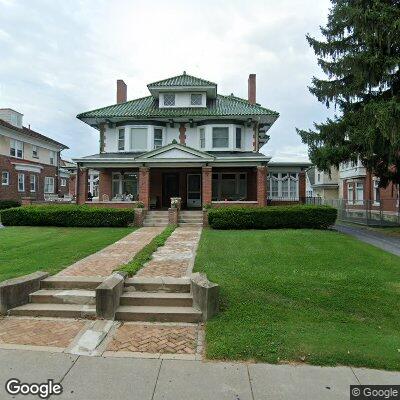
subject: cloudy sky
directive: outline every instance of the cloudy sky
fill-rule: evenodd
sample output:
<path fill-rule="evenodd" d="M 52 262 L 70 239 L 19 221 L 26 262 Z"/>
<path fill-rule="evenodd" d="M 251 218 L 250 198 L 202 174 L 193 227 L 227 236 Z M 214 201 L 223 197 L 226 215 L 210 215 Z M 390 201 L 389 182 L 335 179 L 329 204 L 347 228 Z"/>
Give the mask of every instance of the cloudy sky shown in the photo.
<path fill-rule="evenodd" d="M 178 74 L 185 70 L 190 74 L 216 82 L 220 93 L 247 97 L 247 78 L 249 73 L 257 73 L 257 101 L 266 107 L 279 112 L 281 116 L 270 130 L 271 140 L 263 149 L 265 153 L 286 159 L 305 158 L 307 150 L 296 133 L 295 127 L 310 128 L 314 121 L 324 120 L 329 112 L 307 91 L 312 75 L 321 75 L 313 52 L 306 43 L 305 33 L 319 34 L 319 25 L 325 24 L 330 2 L 325 0 L 181 1 L 89 0 L 0 0 L 0 108 L 9 107 L 24 113 L 24 124 L 68 145 L 71 149 L 63 153 L 66 159 L 98 152 L 98 136 L 96 131 L 76 119 L 77 113 L 115 103 L 116 78 L 124 79 L 128 86 L 128 100 L 148 95 L 147 83 Z"/>

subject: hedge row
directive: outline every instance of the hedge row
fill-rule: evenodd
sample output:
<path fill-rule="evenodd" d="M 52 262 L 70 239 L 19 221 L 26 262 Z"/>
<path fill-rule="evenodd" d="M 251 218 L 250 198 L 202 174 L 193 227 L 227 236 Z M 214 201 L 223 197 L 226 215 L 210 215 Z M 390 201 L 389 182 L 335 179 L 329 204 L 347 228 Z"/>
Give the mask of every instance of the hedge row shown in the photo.
<path fill-rule="evenodd" d="M 22 204 L 18 201 L 12 200 L 0 200 L 0 210 L 16 207 L 20 207 L 21 205 Z"/>
<path fill-rule="evenodd" d="M 2 210 L 0 214 L 3 225 L 48 226 L 83 227 L 122 227 L 134 222 L 134 209 L 124 209 L 100 208 L 86 206 L 68 205 L 44 205 L 40 206 L 29 206 Z"/>
<path fill-rule="evenodd" d="M 210 226 L 215 229 L 265 229 L 288 228 L 301 228 L 326 229 L 335 223 L 337 215 L 337 211 L 334 207 L 326 206 L 297 205 L 293 206 L 274 206 L 255 208 L 232 207 L 212 209 L 209 211 L 208 216 Z"/>

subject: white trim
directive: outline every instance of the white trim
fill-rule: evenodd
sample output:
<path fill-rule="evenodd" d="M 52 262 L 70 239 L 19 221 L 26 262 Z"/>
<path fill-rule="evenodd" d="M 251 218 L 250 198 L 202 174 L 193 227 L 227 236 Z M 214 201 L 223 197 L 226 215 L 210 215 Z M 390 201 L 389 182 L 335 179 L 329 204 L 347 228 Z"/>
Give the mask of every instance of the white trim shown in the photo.
<path fill-rule="evenodd" d="M 37 182 L 37 176 L 33 174 L 30 174 L 29 177 L 29 181 L 30 191 L 31 193 L 36 192 Z M 33 182 L 33 191 L 32 188 L 32 184 Z M 32 182 L 32 177 L 34 178 Z"/>
<path fill-rule="evenodd" d="M 10 182 L 10 176 L 9 171 L 2 171 L 1 174 L 1 185 L 4 186 L 9 186 Z M 3 178 L 3 174 L 7 174 L 5 175 L 4 175 L 6 178 L 6 182 L 3 182 Z"/>
<path fill-rule="evenodd" d="M 40 165 L 29 164 L 23 163 L 19 163 L 11 162 L 11 164 L 13 164 L 16 171 L 25 171 L 30 172 L 41 173 L 41 171 L 44 167 Z"/>
<path fill-rule="evenodd" d="M 25 174 L 23 173 L 18 173 L 17 182 L 17 186 L 18 192 L 25 192 Z M 22 190 L 20 187 L 20 183 L 22 183 Z M 22 181 L 20 181 L 20 179 L 22 176 Z"/>
<path fill-rule="evenodd" d="M 275 172 L 271 171 L 267 179 L 269 184 L 268 193 L 268 198 L 272 200 L 299 200 L 299 172 L 293 171 Z M 290 185 L 291 181 L 296 183 L 296 187 L 294 196 L 291 196 Z M 277 182 L 277 187 L 278 193 L 273 195 L 272 188 L 273 182 Z M 284 195 L 284 189 L 287 190 L 287 195 Z M 283 187 L 286 182 L 286 188 Z M 291 175 L 297 175 L 294 177 Z"/>

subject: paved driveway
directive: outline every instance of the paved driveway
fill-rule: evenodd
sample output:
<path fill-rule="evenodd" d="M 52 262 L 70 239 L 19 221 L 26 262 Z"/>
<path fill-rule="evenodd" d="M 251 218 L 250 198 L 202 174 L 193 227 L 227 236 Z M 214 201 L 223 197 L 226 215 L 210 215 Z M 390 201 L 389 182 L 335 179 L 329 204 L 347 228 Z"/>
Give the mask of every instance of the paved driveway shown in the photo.
<path fill-rule="evenodd" d="M 335 229 L 340 232 L 353 236 L 360 240 L 373 245 L 386 251 L 396 255 L 400 257 L 400 238 L 394 237 L 389 236 L 378 232 L 372 231 L 360 226 L 353 226 L 336 224 Z"/>

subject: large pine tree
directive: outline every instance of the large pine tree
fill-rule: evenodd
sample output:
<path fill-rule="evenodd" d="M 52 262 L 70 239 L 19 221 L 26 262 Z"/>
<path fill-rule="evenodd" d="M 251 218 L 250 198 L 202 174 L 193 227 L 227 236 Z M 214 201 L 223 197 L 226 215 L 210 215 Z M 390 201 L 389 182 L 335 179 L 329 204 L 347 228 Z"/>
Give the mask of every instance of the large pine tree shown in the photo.
<path fill-rule="evenodd" d="M 315 123 L 313 130 L 298 130 L 303 142 L 309 146 L 309 155 L 311 160 L 319 169 L 328 171 L 332 165 L 338 167 L 341 161 L 356 161 L 359 156 L 365 167 L 379 177 L 381 186 L 387 186 L 388 182 L 400 183 L 400 0 L 331 0 L 332 6 L 329 13 L 326 27 L 320 27 L 324 40 L 320 41 L 307 34 L 307 39 L 317 56 L 319 64 L 327 76 L 327 80 L 314 77 L 308 90 L 329 107 L 335 106 L 336 113 L 335 117 L 319 124 Z"/>

